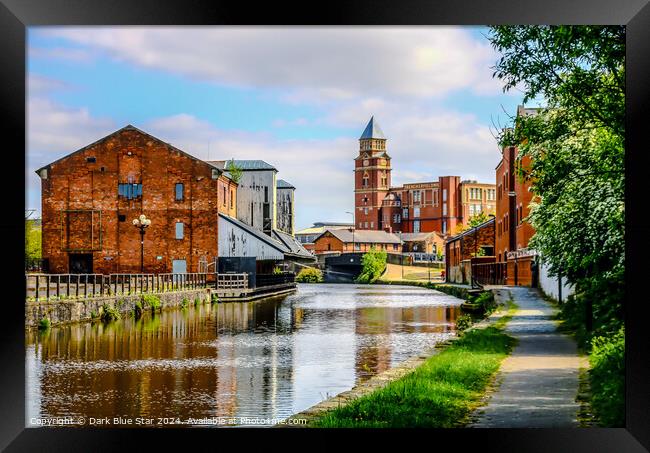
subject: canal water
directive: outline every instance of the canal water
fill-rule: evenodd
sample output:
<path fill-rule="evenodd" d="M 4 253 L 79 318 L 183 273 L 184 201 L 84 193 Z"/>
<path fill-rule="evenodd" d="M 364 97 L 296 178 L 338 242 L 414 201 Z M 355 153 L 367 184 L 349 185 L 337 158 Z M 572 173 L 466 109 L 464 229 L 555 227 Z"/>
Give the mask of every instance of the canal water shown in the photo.
<path fill-rule="evenodd" d="M 26 426 L 35 426 L 40 420 L 55 417 L 78 417 L 84 420 L 108 418 L 110 427 L 121 416 L 124 423 L 175 422 L 200 425 L 217 423 L 263 424 L 273 419 L 283 419 L 341 392 L 453 335 L 461 301 L 445 294 L 419 287 L 341 284 L 299 284 L 297 292 L 283 297 L 248 303 L 206 304 L 144 316 L 138 320 L 127 318 L 107 324 L 99 322 L 52 328 L 43 333 L 29 331 L 26 340 Z"/>

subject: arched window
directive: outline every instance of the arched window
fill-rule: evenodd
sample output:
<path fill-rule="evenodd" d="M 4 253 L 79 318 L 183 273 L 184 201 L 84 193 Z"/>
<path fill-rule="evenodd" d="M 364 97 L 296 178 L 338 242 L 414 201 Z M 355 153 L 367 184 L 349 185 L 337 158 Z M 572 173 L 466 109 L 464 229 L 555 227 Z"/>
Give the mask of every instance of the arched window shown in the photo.
<path fill-rule="evenodd" d="M 363 187 L 368 187 L 369 185 L 369 176 L 368 172 L 364 172 L 363 177 Z"/>

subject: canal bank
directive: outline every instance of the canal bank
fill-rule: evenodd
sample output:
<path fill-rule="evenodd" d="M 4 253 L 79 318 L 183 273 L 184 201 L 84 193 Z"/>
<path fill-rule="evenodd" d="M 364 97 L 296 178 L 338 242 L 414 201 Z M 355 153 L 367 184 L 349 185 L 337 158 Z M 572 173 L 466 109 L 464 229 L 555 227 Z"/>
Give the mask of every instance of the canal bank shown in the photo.
<path fill-rule="evenodd" d="M 483 392 L 498 369 L 501 362 L 510 352 L 515 340 L 501 332 L 515 310 L 511 306 L 510 293 L 504 289 L 493 289 L 493 293 L 500 310 L 494 312 L 488 317 L 465 330 L 463 336 L 455 336 L 421 353 L 351 389 L 319 403 L 288 418 L 292 420 L 306 420 L 308 427 L 412 427 L 418 426 L 439 427 L 462 426 L 473 410 L 480 405 Z M 276 427 L 301 427 L 296 424 L 284 423 Z M 420 409 L 424 409 L 422 416 L 415 415 Z M 442 388 L 433 388 L 443 380 Z M 464 391 L 468 394 L 458 397 L 458 393 Z M 423 392 L 422 386 L 429 386 Z M 424 400 L 425 408 L 421 407 Z"/>
<path fill-rule="evenodd" d="M 58 326 L 73 323 L 90 321 L 100 318 L 107 309 L 114 310 L 121 315 L 126 315 L 135 311 L 140 303 L 140 309 L 147 308 L 142 306 L 144 295 L 139 294 L 135 295 L 129 295 L 89 297 L 78 299 L 52 300 L 48 301 L 26 300 L 25 305 L 25 324 L 28 329 L 38 328 L 43 319 L 47 319 L 48 326 Z M 160 309 L 177 308 L 189 303 L 193 303 L 197 300 L 201 303 L 210 303 L 212 291 L 208 288 L 188 290 L 177 290 L 169 292 L 161 292 L 147 293 L 148 297 L 152 296 L 158 299 L 160 304 Z"/>
<path fill-rule="evenodd" d="M 114 322 L 80 323 L 52 327 L 46 331 L 28 330 L 26 334 L 27 411 L 30 418 L 63 416 L 71 413 L 98 418 L 122 414 L 126 417 L 163 417 L 175 415 L 184 420 L 209 417 L 283 419 L 300 412 L 329 397 L 347 390 L 454 336 L 460 301 L 445 294 L 423 288 L 405 286 L 322 284 L 300 284 L 294 294 L 253 302 L 190 305 L 184 310 L 165 310 L 153 314 L 147 311 L 142 318 L 125 317 Z"/>

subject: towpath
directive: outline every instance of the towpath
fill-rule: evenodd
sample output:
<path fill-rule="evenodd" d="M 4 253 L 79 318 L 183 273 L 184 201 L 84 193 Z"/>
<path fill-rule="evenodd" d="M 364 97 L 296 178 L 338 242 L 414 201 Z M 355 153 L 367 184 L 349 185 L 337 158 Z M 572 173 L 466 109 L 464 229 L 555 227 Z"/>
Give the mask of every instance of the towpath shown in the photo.
<path fill-rule="evenodd" d="M 557 331 L 557 324 L 552 318 L 556 309 L 542 299 L 536 290 L 520 287 L 507 288 L 518 308 L 505 328 L 506 332 L 518 340 L 512 354 L 503 361 L 496 379 L 496 388 L 489 398 L 487 405 L 480 408 L 473 416 L 474 421 L 468 427 L 508 428 L 513 427 L 535 428 L 540 427 L 578 427 L 577 417 L 579 405 L 576 401 L 578 390 L 580 368 L 588 366 L 586 357 L 579 355 L 575 341 L 571 338 Z"/>

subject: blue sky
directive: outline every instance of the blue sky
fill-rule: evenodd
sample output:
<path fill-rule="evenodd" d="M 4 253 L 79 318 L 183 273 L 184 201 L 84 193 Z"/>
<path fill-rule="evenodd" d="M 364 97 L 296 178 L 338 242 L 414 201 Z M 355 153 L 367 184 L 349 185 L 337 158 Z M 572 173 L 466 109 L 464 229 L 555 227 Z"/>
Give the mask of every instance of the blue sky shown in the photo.
<path fill-rule="evenodd" d="M 500 154 L 490 131 L 493 123 L 506 125 L 522 99 L 519 91 L 504 94 L 490 67 L 498 57 L 482 34 L 489 30 L 475 27 L 319 27 L 315 28 L 247 27 L 75 27 L 33 27 L 28 30 L 28 155 L 26 208 L 40 209 L 40 184 L 34 170 L 127 124 L 134 125 L 198 157 L 216 159 L 263 159 L 278 167 L 280 177 L 296 186 L 297 228 L 303 228 L 316 221 L 346 221 L 353 204 L 352 160 L 358 153 L 358 137 L 373 114 L 389 139 L 388 151 L 392 158 L 394 184 L 432 180 L 450 174 L 491 183 Z"/>

